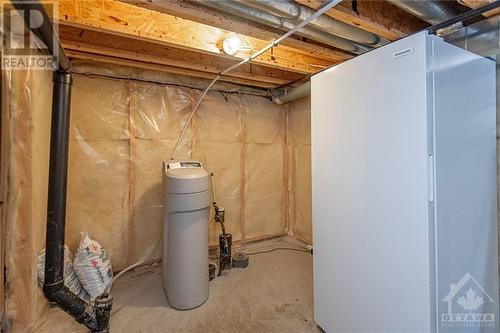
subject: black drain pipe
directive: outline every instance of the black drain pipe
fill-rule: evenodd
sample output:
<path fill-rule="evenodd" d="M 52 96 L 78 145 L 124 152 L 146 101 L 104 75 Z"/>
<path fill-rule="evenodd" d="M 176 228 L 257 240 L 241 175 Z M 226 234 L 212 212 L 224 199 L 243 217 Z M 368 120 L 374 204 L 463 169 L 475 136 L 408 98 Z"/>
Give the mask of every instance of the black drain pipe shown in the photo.
<path fill-rule="evenodd" d="M 65 226 L 68 155 L 69 131 L 70 125 L 71 93 L 72 78 L 70 70 L 70 63 L 43 6 L 39 2 L 17 0 L 12 3 L 17 9 L 22 11 L 26 25 L 29 29 L 32 25 L 39 26 L 29 22 L 31 16 L 30 11 L 37 11 L 43 16 L 43 25 L 30 30 L 45 43 L 51 56 L 57 53 L 55 59 L 57 67 L 53 76 L 53 89 L 50 152 L 47 214 L 45 276 L 43 290 L 46 297 L 50 302 L 54 303 L 70 315 L 78 322 L 86 326 L 93 332 L 105 333 L 109 331 L 109 320 L 113 299 L 110 295 L 101 295 L 93 302 L 87 302 L 70 291 L 64 284 L 64 260 Z"/>

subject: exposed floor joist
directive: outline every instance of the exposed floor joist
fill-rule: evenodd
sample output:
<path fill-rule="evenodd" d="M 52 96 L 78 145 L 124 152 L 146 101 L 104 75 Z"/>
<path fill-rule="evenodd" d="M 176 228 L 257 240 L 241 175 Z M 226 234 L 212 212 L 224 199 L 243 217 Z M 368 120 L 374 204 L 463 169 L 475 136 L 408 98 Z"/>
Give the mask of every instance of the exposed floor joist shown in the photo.
<path fill-rule="evenodd" d="M 375 1 L 356 1 L 357 11 L 352 10 L 352 1 L 343 1 L 338 5 L 334 7 L 325 14 L 330 17 L 373 33 L 391 40 L 396 40 L 406 36 L 422 29 L 427 25 L 424 22 L 389 3 L 381 0 Z M 297 2 L 316 10 L 325 2 L 321 0 L 294 0 Z"/>
<path fill-rule="evenodd" d="M 87 60 L 92 60 L 92 54 L 96 55 L 95 60 L 129 65 L 134 63 L 136 67 L 143 67 L 152 64 L 158 65 L 157 69 L 162 71 L 209 79 L 222 70 L 234 64 L 235 60 L 222 59 L 212 55 L 179 49 L 166 46 L 99 32 L 61 25 L 59 33 L 63 46 L 72 57 Z M 223 78 L 223 81 L 266 88 L 282 84 L 300 78 L 301 74 L 273 69 L 269 67 L 253 64 L 245 64 Z M 112 57 L 117 58 L 111 62 Z"/>
<path fill-rule="evenodd" d="M 470 8 L 475 9 L 482 7 L 494 1 L 490 0 L 459 0 L 458 2 Z M 491 17 L 500 14 L 500 9 L 495 9 L 484 13 L 483 15 L 486 17 Z"/>
<path fill-rule="evenodd" d="M 235 57 L 226 56 L 220 49 L 220 45 L 225 38 L 232 36 L 233 32 L 178 18 L 174 16 L 154 11 L 117 1 L 75 0 L 73 1 L 59 1 L 59 24 L 72 26 L 164 45 L 214 55 L 226 59 L 245 58 L 250 53 L 243 51 L 239 52 Z M 278 46 L 253 61 L 257 64 L 303 74 L 313 73 L 332 64 L 332 61 L 305 54 L 287 46 Z M 249 46 L 253 50 L 258 50 L 267 45 L 267 41 L 239 35 L 244 44 Z"/>
<path fill-rule="evenodd" d="M 126 0 L 125 2 L 152 10 L 157 11 L 188 20 L 204 24 L 222 29 L 268 41 L 270 41 L 281 36 L 282 32 L 276 32 L 269 28 L 249 21 L 243 20 L 235 16 L 207 7 L 202 8 L 185 0 L 163 0 L 159 1 L 139 0 Z M 351 56 L 345 53 L 326 47 L 307 42 L 292 37 L 283 41 L 282 45 L 293 48 L 297 52 L 305 55 L 309 55 L 336 62 L 350 58 Z"/>
<path fill-rule="evenodd" d="M 127 58 L 122 58 L 115 56 L 99 55 L 99 54 L 80 51 L 67 50 L 68 57 L 75 59 L 86 60 L 111 64 L 118 65 L 140 68 L 148 70 L 152 70 L 174 74 L 193 77 L 203 79 L 211 79 L 215 78 L 216 74 L 211 74 L 204 72 L 165 65 L 134 60 L 130 60 Z M 260 82 L 232 77 L 226 77 L 220 81 L 242 85 L 269 89 L 277 86 L 275 84 Z"/>
<path fill-rule="evenodd" d="M 281 34 L 280 32 L 209 8 L 203 8 L 186 0 L 163 0 L 159 1 L 139 0 L 61 0 L 59 4 L 59 21 L 63 45 L 74 58 L 146 68 L 207 79 L 214 77 L 217 73 L 265 46 Z M 284 40 L 283 44 L 274 48 L 250 64 L 244 65 L 228 75 L 222 81 L 262 88 L 274 87 L 296 80 L 306 74 L 311 74 L 351 57 L 345 53 L 295 37 Z M 398 39 L 423 27 L 425 23 L 384 1 L 357 1 L 357 12 L 352 10 L 352 1 L 346 0 L 328 12 L 330 16 L 392 40 Z M 234 58 L 221 52 L 223 40 L 236 34 L 250 50 L 241 50 Z M 295 0 L 316 10 L 321 4 L 322 0 Z"/>

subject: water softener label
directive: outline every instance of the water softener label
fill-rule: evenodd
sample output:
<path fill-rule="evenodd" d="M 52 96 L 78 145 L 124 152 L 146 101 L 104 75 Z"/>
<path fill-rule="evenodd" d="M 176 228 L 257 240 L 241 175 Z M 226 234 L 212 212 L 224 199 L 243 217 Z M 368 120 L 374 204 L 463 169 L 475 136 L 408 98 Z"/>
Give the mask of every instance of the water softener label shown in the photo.
<path fill-rule="evenodd" d="M 171 163 L 167 165 L 167 168 L 170 169 L 174 169 L 181 168 L 181 163 Z"/>

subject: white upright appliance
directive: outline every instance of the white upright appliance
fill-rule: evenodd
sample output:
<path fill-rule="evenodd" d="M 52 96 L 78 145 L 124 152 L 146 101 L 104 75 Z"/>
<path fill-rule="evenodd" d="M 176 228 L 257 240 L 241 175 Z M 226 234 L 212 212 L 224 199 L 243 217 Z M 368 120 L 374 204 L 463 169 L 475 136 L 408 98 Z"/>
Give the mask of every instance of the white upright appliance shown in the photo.
<path fill-rule="evenodd" d="M 422 32 L 357 57 L 312 77 L 312 157 L 314 272 L 314 313 L 316 323 L 328 333 L 475 333 L 498 332 L 498 275 L 497 260 L 495 62 L 444 42 L 441 38 Z"/>

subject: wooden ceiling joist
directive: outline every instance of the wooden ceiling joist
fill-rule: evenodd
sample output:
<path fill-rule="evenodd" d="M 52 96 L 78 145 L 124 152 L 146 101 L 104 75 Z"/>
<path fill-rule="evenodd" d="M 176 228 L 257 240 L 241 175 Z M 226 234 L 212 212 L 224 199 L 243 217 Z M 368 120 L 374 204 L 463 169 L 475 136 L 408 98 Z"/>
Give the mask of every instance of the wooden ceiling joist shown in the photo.
<path fill-rule="evenodd" d="M 178 73 L 178 69 L 185 69 L 192 70 L 185 73 L 193 73 L 198 78 L 203 72 L 207 73 L 207 79 L 218 73 L 222 70 L 234 64 L 236 60 L 222 59 L 212 55 L 175 48 L 164 45 L 151 43 L 95 31 L 65 26 L 60 26 L 59 35 L 64 48 L 75 58 L 91 60 L 89 55 L 93 54 L 106 57 L 95 57 L 109 63 L 109 57 L 117 58 L 115 63 L 125 60 L 133 61 L 138 67 L 142 67 L 146 64 L 154 64 L 164 66 L 160 67 L 165 71 Z M 254 86 L 267 88 L 271 85 L 281 85 L 287 82 L 295 80 L 303 76 L 302 74 L 278 70 L 269 67 L 253 64 L 246 64 L 227 74 L 227 78 L 232 78 L 232 83 L 239 79 L 246 84 L 250 83 Z"/>
<path fill-rule="evenodd" d="M 160 1 L 140 0 L 60 0 L 58 20 L 61 40 L 70 55 L 75 58 L 160 70 L 172 73 L 208 79 L 244 58 L 266 46 L 274 39 L 280 36 L 282 32 L 209 8 L 205 8 L 186 0 L 164 0 Z M 311 74 L 351 57 L 349 54 L 294 36 L 253 61 L 238 68 L 221 80 L 228 82 L 264 88 L 273 87 L 296 80 L 306 74 Z M 329 16 L 394 41 L 425 27 L 425 23 L 385 1 L 373 1 L 359 0 L 355 9 L 351 0 L 345 0 L 328 12 Z M 221 51 L 224 39 L 238 34 L 244 46 L 235 56 L 230 56 Z M 323 0 L 294 0 L 299 3 L 318 10 Z"/>
<path fill-rule="evenodd" d="M 496 0 L 459 0 L 458 2 L 470 8 L 475 9 L 482 7 L 489 4 L 490 3 L 494 2 Z M 500 14 L 500 9 L 496 9 L 484 13 L 483 15 L 486 17 L 491 17 Z"/>
<path fill-rule="evenodd" d="M 203 79 L 212 79 L 216 77 L 216 74 L 212 74 L 205 72 L 195 70 L 172 66 L 146 62 L 142 61 L 132 60 L 128 58 L 120 58 L 115 55 L 111 56 L 79 51 L 67 50 L 67 54 L 70 58 L 111 64 L 144 69 L 192 77 Z M 276 84 L 268 83 L 229 76 L 226 76 L 219 81 L 242 85 L 268 89 L 276 86 Z"/>
<path fill-rule="evenodd" d="M 249 55 L 249 51 L 240 51 L 234 58 L 224 54 L 220 49 L 221 44 L 224 39 L 234 35 L 232 32 L 203 24 L 186 20 L 170 15 L 154 11 L 117 1 L 109 0 L 100 1 L 94 0 L 82 0 L 66 1 L 59 1 L 59 24 L 71 26 L 129 38 L 147 42 L 155 43 L 217 56 L 226 59 L 244 58 Z M 297 73 L 309 74 L 331 65 L 332 61 L 306 54 L 287 46 L 278 46 L 253 61 L 257 64 Z M 266 41 L 252 37 L 240 35 L 243 44 L 254 50 L 259 50 L 269 43 Z"/>
<path fill-rule="evenodd" d="M 157 11 L 188 20 L 200 23 L 241 34 L 268 41 L 278 38 L 283 34 L 250 21 L 245 20 L 208 7 L 201 7 L 184 0 L 153 1 L 147 0 L 126 0 L 125 2 L 152 10 Z M 282 45 L 292 48 L 297 52 L 306 55 L 310 55 L 334 62 L 342 61 L 351 57 L 350 55 L 322 46 L 291 37 L 283 41 Z"/>

